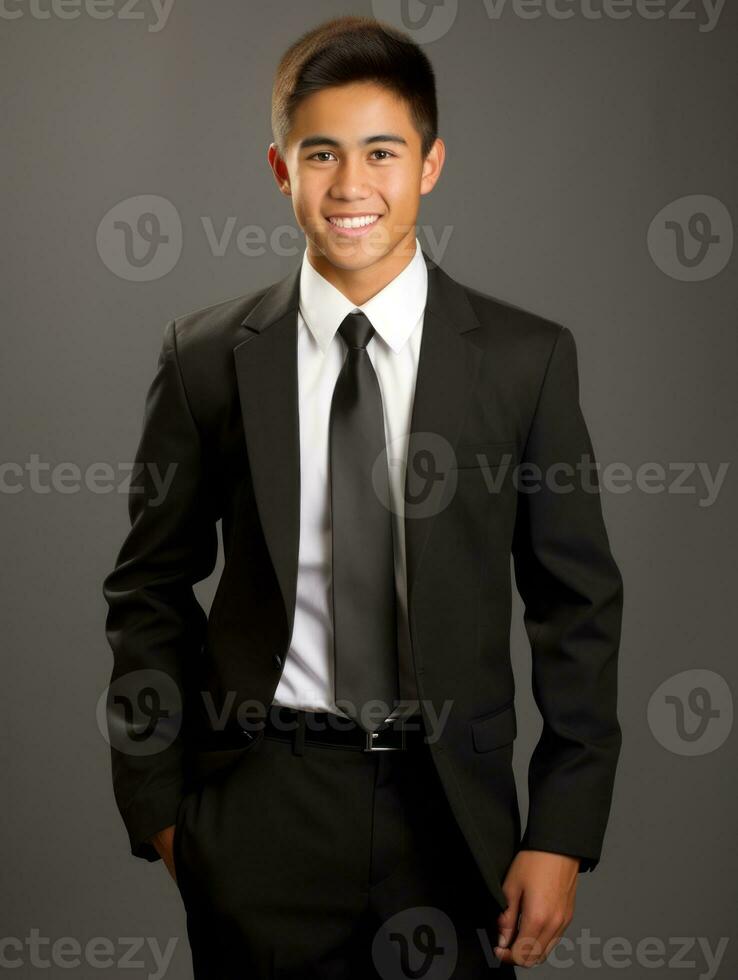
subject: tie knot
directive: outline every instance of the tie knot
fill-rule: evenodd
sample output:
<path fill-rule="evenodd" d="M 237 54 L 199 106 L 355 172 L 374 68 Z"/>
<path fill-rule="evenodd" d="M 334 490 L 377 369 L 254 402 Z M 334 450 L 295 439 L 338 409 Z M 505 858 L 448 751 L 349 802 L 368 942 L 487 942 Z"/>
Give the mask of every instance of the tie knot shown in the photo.
<path fill-rule="evenodd" d="M 339 332 L 345 341 L 349 348 L 356 348 L 365 349 L 375 333 L 375 329 L 369 320 L 362 311 L 349 313 L 339 327 Z"/>

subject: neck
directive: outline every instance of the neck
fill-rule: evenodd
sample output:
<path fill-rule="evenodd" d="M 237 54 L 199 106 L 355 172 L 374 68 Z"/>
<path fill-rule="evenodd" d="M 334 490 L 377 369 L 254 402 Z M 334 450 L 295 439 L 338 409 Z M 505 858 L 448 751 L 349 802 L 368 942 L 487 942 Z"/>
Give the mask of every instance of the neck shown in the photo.
<path fill-rule="evenodd" d="M 360 269 L 345 269 L 334 265 L 307 240 L 307 258 L 314 269 L 344 295 L 356 306 L 360 306 L 367 302 L 401 273 L 412 261 L 416 251 L 414 228 L 389 252 L 371 265 Z"/>

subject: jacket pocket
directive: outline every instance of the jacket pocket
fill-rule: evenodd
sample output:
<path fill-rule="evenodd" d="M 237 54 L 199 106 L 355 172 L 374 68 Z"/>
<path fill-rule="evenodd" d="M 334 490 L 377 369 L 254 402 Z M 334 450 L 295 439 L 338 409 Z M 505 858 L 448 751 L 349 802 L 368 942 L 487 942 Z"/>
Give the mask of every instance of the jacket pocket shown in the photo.
<path fill-rule="evenodd" d="M 514 699 L 506 704 L 483 716 L 472 720 L 470 724 L 474 747 L 477 752 L 486 752 L 509 744 L 515 740 L 517 734 L 516 715 Z"/>
<path fill-rule="evenodd" d="M 505 462 L 512 464 L 515 458 L 517 444 L 513 441 L 498 443 L 460 443 L 455 447 L 454 460 L 451 464 L 450 469 L 480 468 L 484 467 L 489 468 L 497 467 Z"/>

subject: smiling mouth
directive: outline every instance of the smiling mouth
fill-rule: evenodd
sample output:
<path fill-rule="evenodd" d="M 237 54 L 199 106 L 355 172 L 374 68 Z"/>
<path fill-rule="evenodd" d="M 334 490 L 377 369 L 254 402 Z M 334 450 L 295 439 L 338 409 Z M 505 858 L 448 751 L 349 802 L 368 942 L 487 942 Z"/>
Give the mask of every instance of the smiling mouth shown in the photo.
<path fill-rule="evenodd" d="M 326 219 L 331 228 L 337 232 L 344 235 L 356 236 L 366 232 L 378 223 L 382 215 L 374 214 L 366 214 L 353 217 L 340 217 L 336 216 L 328 217 Z"/>

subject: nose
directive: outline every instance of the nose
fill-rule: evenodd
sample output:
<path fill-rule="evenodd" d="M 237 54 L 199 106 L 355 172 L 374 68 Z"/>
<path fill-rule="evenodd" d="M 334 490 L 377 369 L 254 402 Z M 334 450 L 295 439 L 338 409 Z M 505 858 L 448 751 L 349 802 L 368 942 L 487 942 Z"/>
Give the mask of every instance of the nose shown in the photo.
<path fill-rule="evenodd" d="M 371 195 L 371 190 L 363 164 L 360 160 L 346 158 L 341 164 L 337 171 L 336 176 L 331 188 L 330 194 L 332 198 L 344 200 L 360 200 L 365 199 Z"/>

